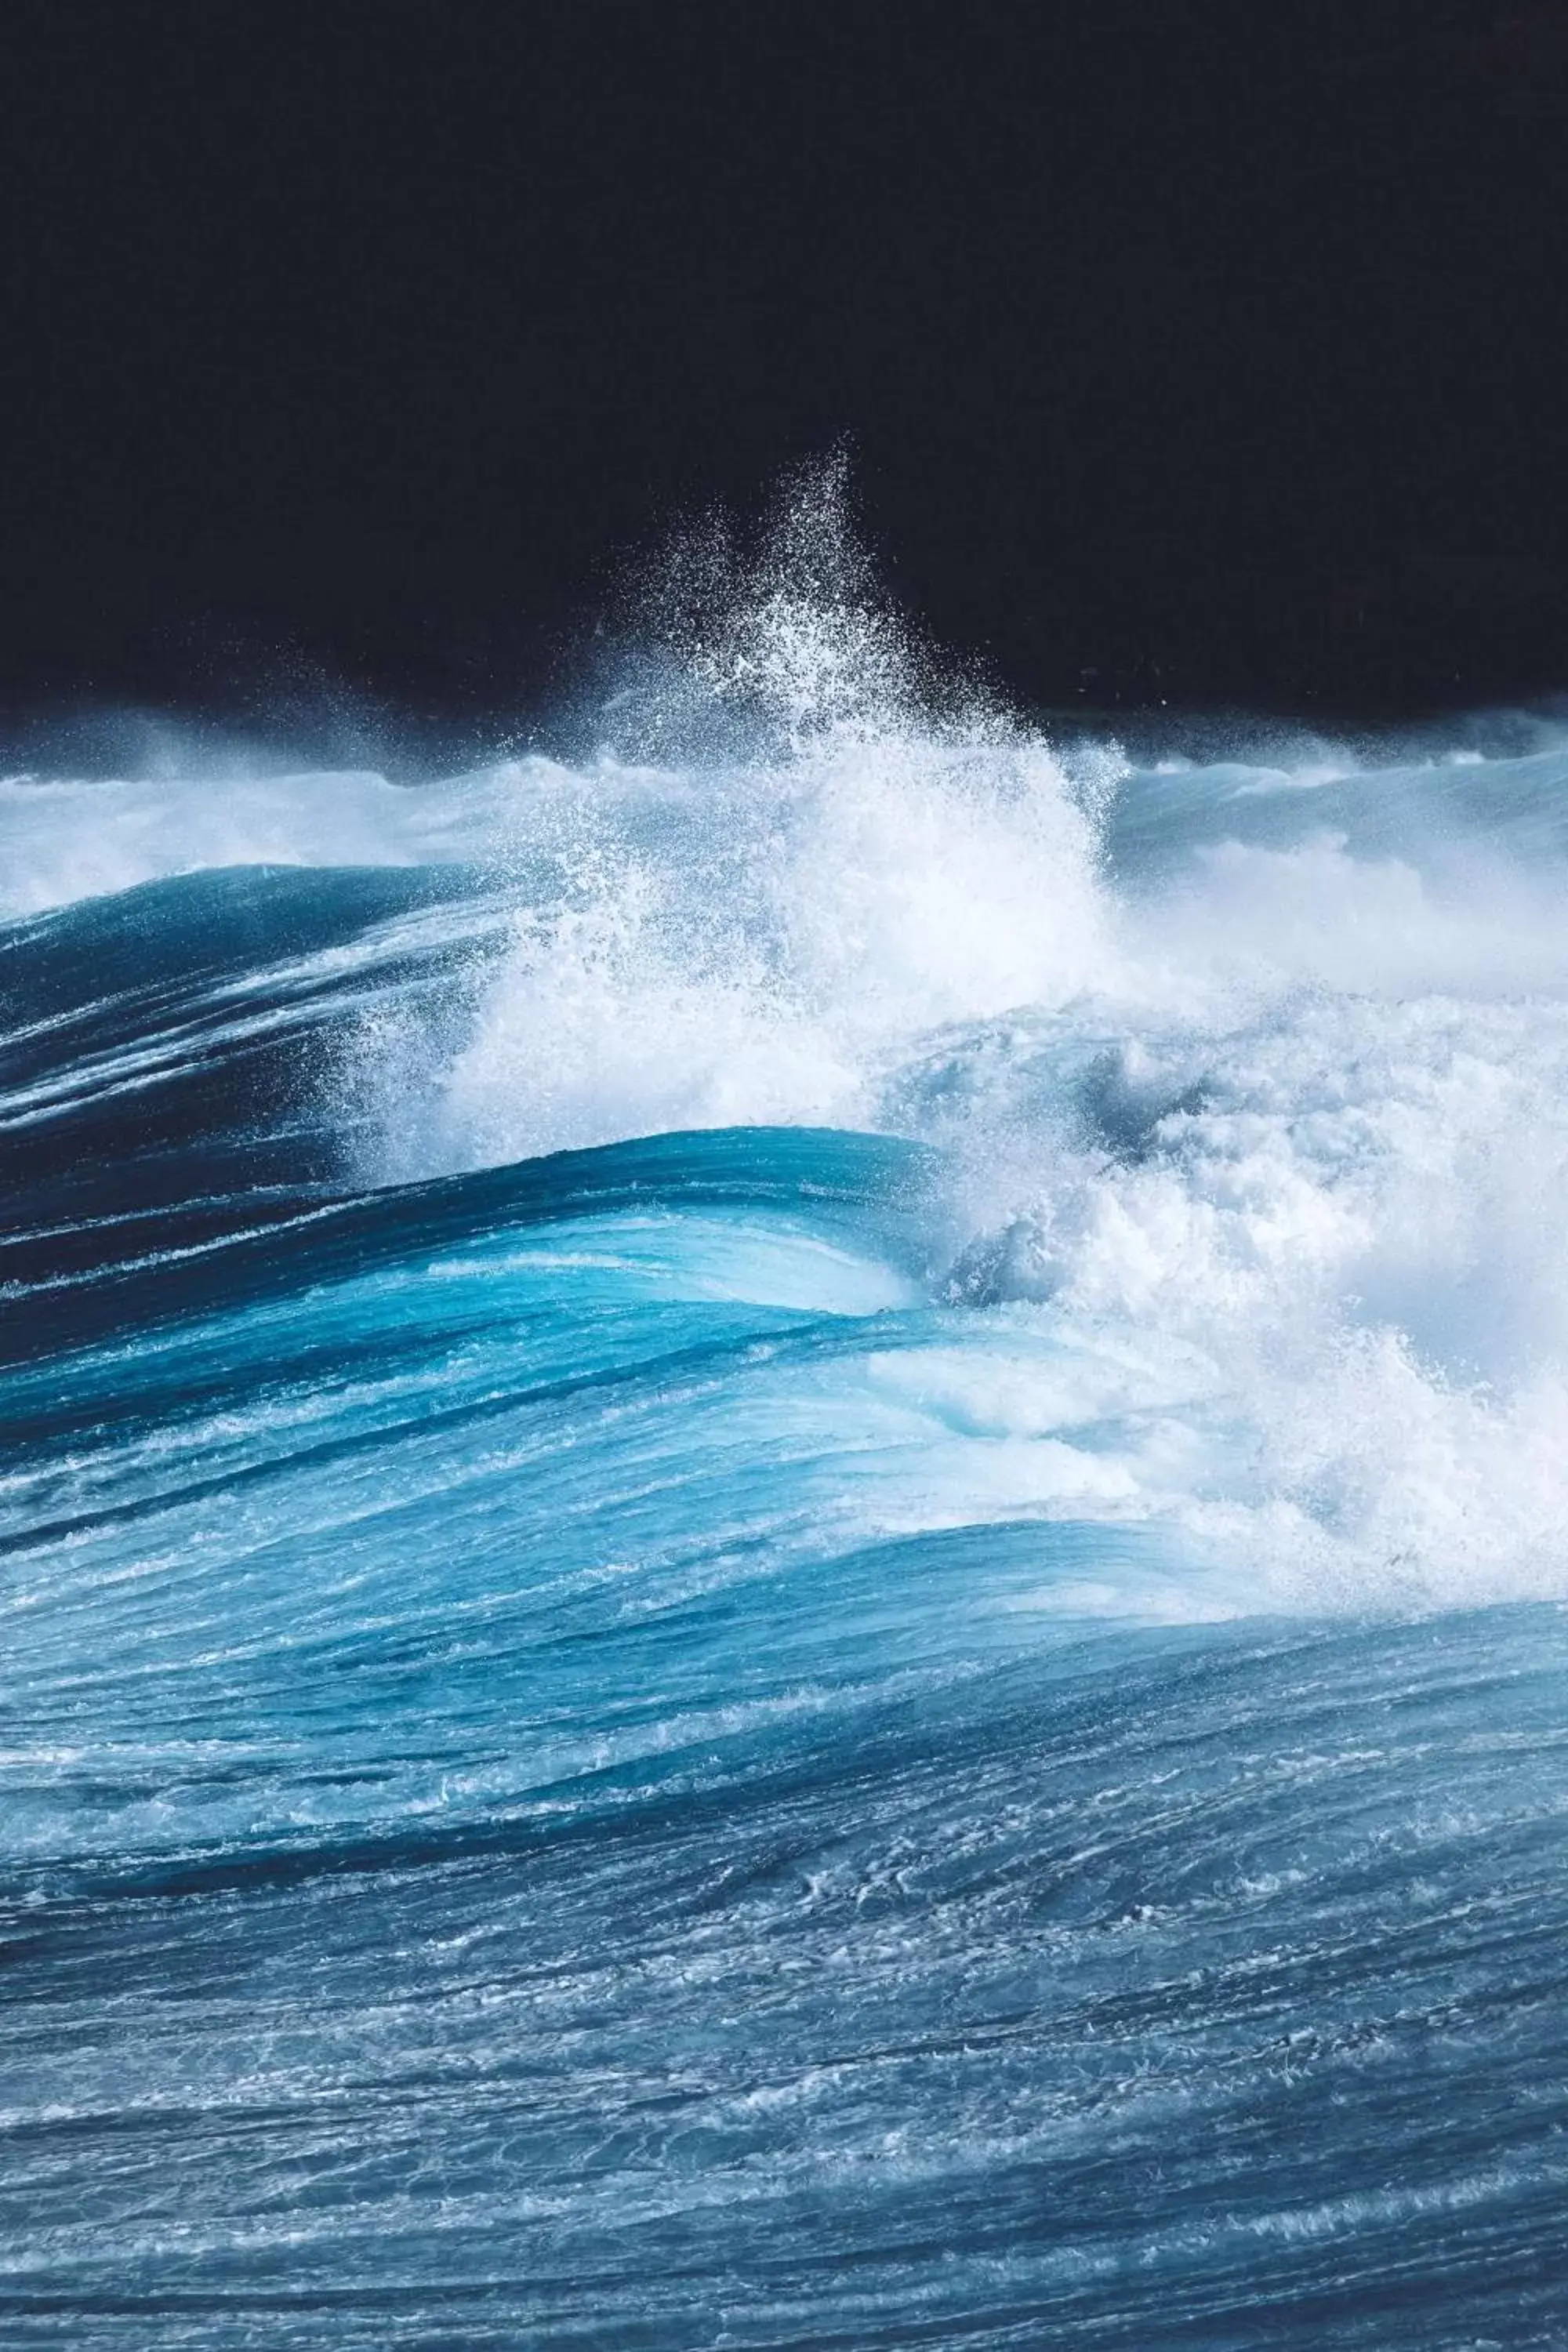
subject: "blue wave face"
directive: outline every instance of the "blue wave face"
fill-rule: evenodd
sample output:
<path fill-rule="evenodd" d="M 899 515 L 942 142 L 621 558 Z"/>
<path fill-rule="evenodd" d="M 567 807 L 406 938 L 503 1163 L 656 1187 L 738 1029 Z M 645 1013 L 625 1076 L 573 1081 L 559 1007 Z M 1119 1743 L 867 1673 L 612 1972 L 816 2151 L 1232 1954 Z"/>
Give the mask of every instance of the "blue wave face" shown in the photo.
<path fill-rule="evenodd" d="M 423 788 L 326 774 L 117 784 L 14 781 L 0 1086 L 3 1774 L 0 2336 L 17 2347 L 1554 2347 L 1568 2330 L 1563 1467 L 1568 1424 L 1568 1003 L 1561 980 L 1566 755 L 1553 742 L 1136 769 L 1108 746 L 1057 751 L 991 719 L 922 720 L 890 689 L 881 624 L 776 598 L 728 652 L 773 661 L 770 732 L 703 762 L 518 763 Z"/>

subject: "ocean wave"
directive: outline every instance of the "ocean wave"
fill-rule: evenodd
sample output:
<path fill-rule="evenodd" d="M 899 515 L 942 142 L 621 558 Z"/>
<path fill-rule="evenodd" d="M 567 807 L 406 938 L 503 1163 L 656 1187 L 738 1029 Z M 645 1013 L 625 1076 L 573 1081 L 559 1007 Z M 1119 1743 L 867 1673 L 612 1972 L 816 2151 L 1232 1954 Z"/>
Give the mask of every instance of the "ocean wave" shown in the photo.
<path fill-rule="evenodd" d="M 870 593 L 822 496 L 789 522 L 752 584 L 665 645 L 584 758 L 512 757 L 428 782 L 163 754 L 155 775 L 8 782 L 0 1076 L 0 1589 L 7 1650 L 0 1922 L 14 2000 L 2 2109 L 6 2340 L 88 2346 L 987 2344 L 1547 2346 L 1561 2334 L 1563 1650 L 1568 1395 L 1568 996 L 1562 970 L 1568 752 L 1545 724 L 1400 743 L 1278 743 L 1188 760 L 1043 734 L 931 677 Z"/>

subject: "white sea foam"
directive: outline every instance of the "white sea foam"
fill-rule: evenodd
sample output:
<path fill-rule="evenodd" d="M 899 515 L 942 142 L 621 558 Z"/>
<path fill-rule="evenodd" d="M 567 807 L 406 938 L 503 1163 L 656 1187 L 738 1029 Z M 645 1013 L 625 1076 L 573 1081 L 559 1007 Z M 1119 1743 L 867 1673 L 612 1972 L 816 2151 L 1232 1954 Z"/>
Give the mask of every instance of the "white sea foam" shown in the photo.
<path fill-rule="evenodd" d="M 937 718 L 921 709 L 894 635 L 851 596 L 789 597 L 774 574 L 701 658 L 712 694 L 751 697 L 764 750 L 751 760 L 633 771 L 608 762 L 581 784 L 569 887 L 518 905 L 513 945 L 399 1149 L 416 1164 L 460 1164 L 668 1127 L 769 1121 L 886 1126 L 947 1144 L 959 1170 L 950 1295 L 973 1306 L 948 1360 L 898 1354 L 882 1372 L 931 1423 L 933 1460 L 913 1517 L 1004 1509 L 1100 1513 L 1172 1526 L 1215 1569 L 1192 1606 L 1457 1601 L 1568 1591 L 1568 999 L 1562 944 L 1568 903 L 1568 753 L 1546 734 L 1515 758 L 1384 757 L 1307 742 L 1293 759 L 1142 772 L 1103 745 L 1091 758 L 966 706 Z"/>
<path fill-rule="evenodd" d="M 1136 768 L 1113 746 L 1064 745 L 957 697 L 932 711 L 898 631 L 874 606 L 823 497 L 789 520 L 753 586 L 686 636 L 676 712 L 654 756 L 515 761 L 423 788 L 357 775 L 8 786 L 5 903 L 15 912 L 203 864 L 480 862 L 506 905 L 506 935 L 453 1030 L 417 1032 L 399 1008 L 365 1027 L 374 1178 L 385 1181 L 671 1129 L 766 1122 L 885 1127 L 948 1146 L 956 1170 L 944 1292 L 957 1311 L 952 1351 L 890 1359 L 881 1370 L 926 1414 L 954 1480 L 952 1507 L 1068 1509 L 1168 1523 L 1226 1570 L 1246 1600 L 1453 1601 L 1568 1591 L 1568 747 L 1543 727 L 1506 758 L 1461 741 L 1382 753 L 1310 742 L 1258 759 Z"/>

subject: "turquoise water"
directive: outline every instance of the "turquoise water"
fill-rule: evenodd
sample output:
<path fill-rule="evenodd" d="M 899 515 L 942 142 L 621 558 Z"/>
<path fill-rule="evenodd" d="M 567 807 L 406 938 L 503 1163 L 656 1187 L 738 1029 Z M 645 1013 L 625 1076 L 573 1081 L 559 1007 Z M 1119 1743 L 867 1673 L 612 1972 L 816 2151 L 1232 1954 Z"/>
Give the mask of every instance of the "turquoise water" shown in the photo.
<path fill-rule="evenodd" d="M 5 793 L 4 1363 L 0 2336 L 17 2347 L 1130 2347 L 1560 2345 L 1568 2163 L 1564 1443 L 1568 1438 L 1568 1009 L 1561 956 L 1567 755 L 1550 735 L 1366 751 L 1304 744 L 1163 766 L 889 699 L 872 624 L 793 609 L 766 616 L 782 676 L 772 733 L 743 757 L 515 761 L 425 785 L 244 762 L 126 781 L 16 778 Z"/>

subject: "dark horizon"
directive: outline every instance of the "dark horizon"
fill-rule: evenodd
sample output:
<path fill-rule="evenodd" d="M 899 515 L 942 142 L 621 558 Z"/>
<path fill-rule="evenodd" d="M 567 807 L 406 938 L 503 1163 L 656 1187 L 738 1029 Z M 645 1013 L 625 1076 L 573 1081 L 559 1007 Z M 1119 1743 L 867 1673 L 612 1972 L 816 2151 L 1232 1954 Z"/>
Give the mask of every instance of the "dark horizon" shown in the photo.
<path fill-rule="evenodd" d="M 621 0 L 357 7 L 30 5 L 9 12 L 4 152 L 8 295 L 0 709 L 13 736 L 42 714 L 132 703 L 224 715 L 361 697 L 438 729 L 544 708 L 577 685 L 626 573 L 686 514 L 759 511 L 782 474 L 847 443 L 864 529 L 894 598 L 935 640 L 1034 709 L 1249 710 L 1350 724 L 1542 698 L 1568 689 L 1568 441 L 1555 355 L 1568 251 L 1568 11 L 1479 0 L 1352 6 L 1020 6 Z"/>

